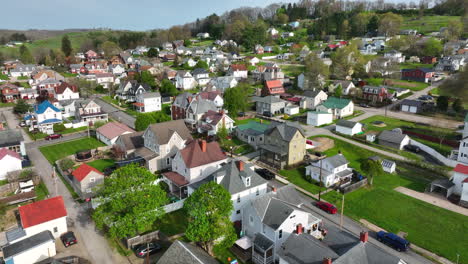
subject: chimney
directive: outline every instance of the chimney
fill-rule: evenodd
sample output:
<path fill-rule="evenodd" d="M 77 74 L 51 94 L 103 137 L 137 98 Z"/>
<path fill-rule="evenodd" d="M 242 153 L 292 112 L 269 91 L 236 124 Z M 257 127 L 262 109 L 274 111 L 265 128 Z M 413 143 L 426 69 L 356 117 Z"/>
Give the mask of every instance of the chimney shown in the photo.
<path fill-rule="evenodd" d="M 192 98 L 192 97 L 188 97 L 187 99 L 189 104 L 190 102 L 191 104 Z"/>
<path fill-rule="evenodd" d="M 238 167 L 239 171 L 244 171 L 244 163 L 245 162 L 241 161 L 236 162 L 238 163 Z"/>
<path fill-rule="evenodd" d="M 332 264 L 332 259 L 330 258 L 324 258 L 322 263 L 325 264 Z"/>
<path fill-rule="evenodd" d="M 225 113 L 224 109 L 220 109 L 222 110 L 219 110 L 219 113 L 222 115 L 226 114 Z"/>
<path fill-rule="evenodd" d="M 278 188 L 274 187 L 272 188 L 272 192 L 276 193 L 277 189 Z"/>
<path fill-rule="evenodd" d="M 303 234 L 302 233 L 303 231 L 302 224 L 298 224 L 296 227 L 296 231 L 297 235 Z"/>
<path fill-rule="evenodd" d="M 206 152 L 207 148 L 207 144 L 206 140 L 201 140 L 200 146 L 202 151 L 202 152 Z"/>
<path fill-rule="evenodd" d="M 366 243 L 368 240 L 368 232 L 364 231 L 363 230 L 360 234 L 360 238 L 361 242 Z"/>

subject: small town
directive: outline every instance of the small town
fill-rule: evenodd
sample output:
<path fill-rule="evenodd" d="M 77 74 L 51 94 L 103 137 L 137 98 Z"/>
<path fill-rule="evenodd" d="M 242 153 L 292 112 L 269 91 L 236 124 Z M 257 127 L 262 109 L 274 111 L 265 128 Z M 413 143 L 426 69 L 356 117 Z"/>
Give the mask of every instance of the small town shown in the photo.
<path fill-rule="evenodd" d="M 136 2 L 116 0 L 72 2 L 26 0 L 5 3 L 0 34 L 0 264 L 11 264 L 461 264 L 468 264 L 468 65 L 468 0 L 303 0 L 288 2 L 265 0 L 239 1 L 142 1 L 137 12 Z"/>

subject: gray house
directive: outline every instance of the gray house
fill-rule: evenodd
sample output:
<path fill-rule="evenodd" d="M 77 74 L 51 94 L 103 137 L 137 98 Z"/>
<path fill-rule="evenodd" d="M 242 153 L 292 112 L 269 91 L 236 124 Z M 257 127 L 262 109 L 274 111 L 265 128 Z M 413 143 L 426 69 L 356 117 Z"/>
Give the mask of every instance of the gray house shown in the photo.
<path fill-rule="evenodd" d="M 409 144 L 410 142 L 410 138 L 409 136 L 404 134 L 400 131 L 396 130 L 387 130 L 381 132 L 378 137 L 378 143 L 385 146 L 398 149 L 401 150 L 404 146 Z"/>
<path fill-rule="evenodd" d="M 98 170 L 84 163 L 81 165 L 71 173 L 71 179 L 77 193 L 83 198 L 90 198 L 94 196 L 93 188 L 100 184 L 104 183 L 104 175 Z"/>
<path fill-rule="evenodd" d="M 250 122 L 246 124 L 238 125 L 235 129 L 235 134 L 237 138 L 244 142 L 248 143 L 256 149 L 257 149 L 259 144 L 264 144 L 264 137 L 265 131 L 269 128 L 269 124 L 259 123 L 261 122 L 250 121 Z"/>
<path fill-rule="evenodd" d="M 219 262 L 210 256 L 202 249 L 194 245 L 184 242 L 177 240 L 172 244 L 159 260 L 157 263 L 160 264 L 178 264 L 182 263 L 203 264 L 218 264 Z"/>
<path fill-rule="evenodd" d="M 268 95 L 270 96 L 260 97 L 253 97 L 253 101 L 256 102 L 256 112 L 259 114 L 263 114 L 266 112 L 268 112 L 272 114 L 279 114 L 284 112 L 284 109 L 286 105 L 286 101 L 282 100 L 277 96 Z"/>

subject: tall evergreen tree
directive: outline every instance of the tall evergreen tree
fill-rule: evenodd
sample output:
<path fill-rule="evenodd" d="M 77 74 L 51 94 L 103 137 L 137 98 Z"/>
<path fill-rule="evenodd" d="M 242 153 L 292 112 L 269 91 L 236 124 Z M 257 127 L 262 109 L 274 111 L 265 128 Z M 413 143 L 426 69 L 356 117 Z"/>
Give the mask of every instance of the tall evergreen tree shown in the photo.
<path fill-rule="evenodd" d="M 72 48 L 71 43 L 68 36 L 69 35 L 65 35 L 62 39 L 61 49 L 65 55 L 66 57 L 70 56 L 72 52 Z"/>

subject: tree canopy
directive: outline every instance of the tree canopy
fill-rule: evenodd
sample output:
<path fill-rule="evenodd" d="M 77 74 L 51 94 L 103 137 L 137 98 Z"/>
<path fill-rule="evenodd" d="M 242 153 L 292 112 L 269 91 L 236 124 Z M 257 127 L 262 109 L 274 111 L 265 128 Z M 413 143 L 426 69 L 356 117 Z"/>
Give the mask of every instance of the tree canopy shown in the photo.
<path fill-rule="evenodd" d="M 21 62 L 29 64 L 31 63 L 35 63 L 34 57 L 32 55 L 30 51 L 25 45 L 21 45 L 19 49 L 20 57 Z"/>
<path fill-rule="evenodd" d="M 307 80 L 307 84 L 303 84 L 305 85 L 304 89 L 323 88 L 323 80 L 328 79 L 329 75 L 329 68 L 315 53 L 311 53 L 306 57 L 305 61 L 305 76 Z"/>
<path fill-rule="evenodd" d="M 104 41 L 106 42 L 102 43 L 101 48 L 103 50 L 105 58 L 109 59 L 113 56 L 118 54 L 121 52 L 121 48 L 114 42 L 110 41 Z"/>
<path fill-rule="evenodd" d="M 138 114 L 138 115 L 135 121 L 135 129 L 138 131 L 144 131 L 151 124 L 164 122 L 172 120 L 171 119 L 171 117 L 162 111 L 156 111 L 158 112 L 144 113 Z"/>
<path fill-rule="evenodd" d="M 367 175 L 370 180 L 369 184 L 372 185 L 374 177 L 375 177 L 379 176 L 383 174 L 383 168 L 380 162 L 381 161 L 370 160 L 372 159 L 367 159 L 362 162 L 361 163 L 360 167 L 363 172 Z"/>
<path fill-rule="evenodd" d="M 27 103 L 24 99 L 18 99 L 16 104 L 13 109 L 14 112 L 20 114 L 24 114 L 31 110 L 32 110 L 32 106 Z"/>
<path fill-rule="evenodd" d="M 401 26 L 403 22 L 403 17 L 397 14 L 391 13 L 393 12 L 389 12 L 382 15 L 379 20 L 379 24 L 378 31 L 386 36 L 393 36 L 399 33 Z"/>
<path fill-rule="evenodd" d="M 164 211 L 163 206 L 168 203 L 166 193 L 161 189 L 159 185 L 153 184 L 156 179 L 156 175 L 147 170 L 146 168 L 135 165 L 129 165 L 115 170 L 110 177 L 106 177 L 103 183 L 97 193 L 97 199 L 100 199 L 101 203 L 92 215 L 98 229 L 107 229 L 112 238 L 123 238 L 135 235 L 143 231 L 164 215 Z"/>
<path fill-rule="evenodd" d="M 226 89 L 225 93 L 224 94 L 224 106 L 228 111 L 230 114 L 235 116 L 240 112 L 246 111 L 248 107 L 248 97 L 247 88 L 248 84 L 241 84 L 236 87 Z"/>
<path fill-rule="evenodd" d="M 178 91 L 176 87 L 171 81 L 167 79 L 163 79 L 161 83 L 160 92 L 164 95 L 168 95 L 173 96 L 177 95 Z"/>
<path fill-rule="evenodd" d="M 71 55 L 72 51 L 72 46 L 70 41 L 68 35 L 66 35 L 62 37 L 61 49 L 63 53 L 64 53 L 66 57 L 69 57 Z"/>

